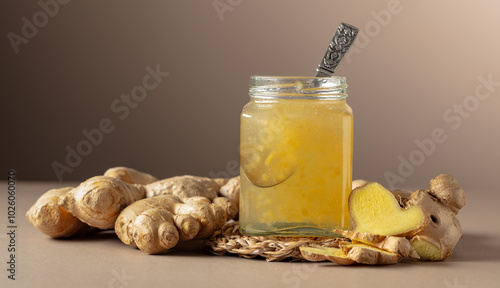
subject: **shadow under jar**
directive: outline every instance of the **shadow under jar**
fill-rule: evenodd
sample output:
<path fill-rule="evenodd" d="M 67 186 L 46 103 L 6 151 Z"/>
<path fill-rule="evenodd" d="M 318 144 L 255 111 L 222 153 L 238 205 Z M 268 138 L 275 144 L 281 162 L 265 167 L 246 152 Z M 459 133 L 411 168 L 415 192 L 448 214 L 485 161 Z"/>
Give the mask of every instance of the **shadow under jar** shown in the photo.
<path fill-rule="evenodd" d="M 351 229 L 352 225 L 348 210 L 347 200 L 351 190 L 352 172 L 353 120 L 352 110 L 347 104 L 346 81 L 344 77 L 276 77 L 252 76 L 249 91 L 250 101 L 243 109 L 241 116 L 240 161 L 241 167 L 241 186 L 239 223 L 241 233 L 249 235 L 304 236 L 337 236 L 330 230 L 334 228 Z"/>

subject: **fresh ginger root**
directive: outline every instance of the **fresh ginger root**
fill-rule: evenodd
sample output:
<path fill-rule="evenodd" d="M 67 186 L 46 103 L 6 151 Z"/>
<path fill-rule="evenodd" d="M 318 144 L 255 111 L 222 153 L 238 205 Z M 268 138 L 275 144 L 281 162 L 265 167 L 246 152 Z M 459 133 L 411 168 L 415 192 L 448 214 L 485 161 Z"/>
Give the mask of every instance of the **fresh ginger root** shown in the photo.
<path fill-rule="evenodd" d="M 417 254 L 407 238 L 403 237 L 381 235 L 359 232 L 335 229 L 334 232 L 344 237 L 345 241 L 339 241 L 339 247 L 300 247 L 301 253 L 306 260 L 313 261 L 330 261 L 342 265 L 349 265 L 357 263 L 372 265 L 379 264 L 393 264 L 397 263 L 402 259 L 407 257 L 419 259 L 419 255 Z"/>
<path fill-rule="evenodd" d="M 349 265 L 354 263 L 373 264 L 388 264 L 397 263 L 401 259 L 407 257 L 415 259 L 437 261 L 447 259 L 451 254 L 453 249 L 463 234 L 458 220 L 455 216 L 466 203 L 464 192 L 455 179 L 450 174 L 441 174 L 430 181 L 430 190 L 421 190 L 411 193 L 401 190 L 389 191 L 377 183 L 368 183 L 362 180 L 355 180 L 352 186 L 357 186 L 351 193 L 349 199 L 349 208 L 354 227 L 352 231 L 334 230 L 334 232 L 344 237 L 347 241 L 340 241 L 340 248 L 324 247 L 301 247 L 301 252 L 305 259 L 312 261 L 330 261 L 343 265 Z"/>
<path fill-rule="evenodd" d="M 240 177 L 238 176 L 236 177 L 230 178 L 223 186 L 222 184 L 219 190 L 219 196 L 222 196 L 227 198 L 234 203 L 235 203 L 239 204 L 240 194 Z"/>
<path fill-rule="evenodd" d="M 404 250 L 407 248 L 412 250 L 409 254 L 413 254 L 418 257 L 407 239 L 402 237 L 389 236 L 375 245 L 372 243 L 363 243 L 355 241 L 340 241 L 340 247 L 322 247 L 318 246 L 306 247 L 300 247 L 301 254 L 306 260 L 315 262 L 320 261 L 330 261 L 342 265 L 350 265 L 357 263 L 372 265 L 381 264 L 393 264 L 398 263 L 403 257 L 410 257 L 401 255 L 398 251 Z M 395 241 L 395 239 L 405 239 L 402 241 Z M 370 240 L 374 240 L 373 236 L 369 236 Z M 381 235 L 374 235 L 376 238 Z M 404 253 L 408 256 L 408 251 Z M 389 245 L 384 245 L 388 243 L 392 243 Z"/>
<path fill-rule="evenodd" d="M 240 189 L 240 175 L 235 177 L 231 178 L 223 185 L 221 185 L 218 194 L 219 197 L 217 197 L 212 201 L 216 204 L 222 207 L 226 211 L 228 220 L 238 218 L 239 209 Z M 229 202 L 231 203 L 224 203 Z"/>
<path fill-rule="evenodd" d="M 130 205 L 122 211 L 116 221 L 115 227 L 115 231 L 119 238 L 126 244 L 133 247 L 137 247 L 144 252 L 151 254 L 157 254 L 165 252 L 176 245 L 179 240 L 189 240 L 195 238 L 207 238 L 224 225 L 226 221 L 226 213 L 221 207 L 211 202 L 208 198 L 197 196 L 186 198 L 184 202 L 175 196 L 167 195 L 162 195 L 138 201 Z"/>
<path fill-rule="evenodd" d="M 418 259 L 420 258 L 412 246 L 410 242 L 407 238 L 403 237 L 395 236 L 387 236 L 367 233 L 342 230 L 335 229 L 334 232 L 342 236 L 351 240 L 353 244 L 364 244 L 381 249 L 388 252 L 395 253 L 403 257 L 408 257 Z"/>
<path fill-rule="evenodd" d="M 330 261 L 342 265 L 351 265 L 357 262 L 351 259 L 350 259 L 343 249 L 334 247 L 312 246 L 302 246 L 299 248 L 303 257 L 307 260 L 313 262 Z"/>
<path fill-rule="evenodd" d="M 114 178 L 103 176 L 96 176 L 89 179 L 59 198 L 58 204 L 64 208 L 77 218 L 91 226 L 103 229 L 109 229 L 114 227 L 115 221 L 119 214 L 124 208 L 132 203 L 145 197 L 146 191 L 141 185 L 129 184 Z"/>
<path fill-rule="evenodd" d="M 188 175 L 183 175 L 165 179 L 143 186 L 146 190 L 146 197 L 149 198 L 160 195 L 169 195 L 178 197 L 181 201 L 185 201 L 189 198 L 194 197 L 205 197 L 226 211 L 227 219 L 232 219 L 236 217 L 238 213 L 239 201 L 239 192 L 240 188 L 239 181 L 239 176 L 222 182 L 221 179 L 214 179 Z"/>
<path fill-rule="evenodd" d="M 179 227 L 180 235 L 176 228 L 163 229 L 163 241 L 169 237 L 173 239 L 187 240 L 194 237 L 201 238 L 209 237 L 215 229 L 219 228 L 225 223 L 226 219 L 232 219 L 238 215 L 239 187 L 239 176 L 231 179 L 213 179 L 191 176 L 180 176 L 159 181 L 153 176 L 127 167 L 115 167 L 106 171 L 103 176 L 98 176 L 88 179 L 75 188 L 53 189 L 44 194 L 27 213 L 26 217 L 39 231 L 52 237 L 69 237 L 76 234 L 82 234 L 94 227 L 101 229 L 109 229 L 115 227 L 115 221 L 122 210 L 129 205 L 147 196 L 164 195 L 177 199 L 174 206 L 170 205 L 170 209 L 153 213 L 147 213 L 140 217 L 138 221 L 148 222 L 148 217 L 155 217 L 156 221 L 168 221 L 173 218 L 173 223 Z M 193 237 L 186 229 L 196 231 Z M 149 207 L 153 209 L 161 209 L 157 207 Z M 145 251 L 150 248 L 140 248 Z"/>
<path fill-rule="evenodd" d="M 129 246 L 136 247 L 149 254 L 157 254 L 165 252 L 176 245 L 179 240 L 189 240 L 195 238 L 204 239 L 210 237 L 214 232 L 222 227 L 228 219 L 232 219 L 238 215 L 239 197 L 239 177 L 228 179 L 215 179 L 186 175 L 164 179 L 144 186 L 147 198 L 136 202 L 124 209 L 117 218 L 115 225 L 115 231 L 120 239 Z"/>
<path fill-rule="evenodd" d="M 157 178 L 147 173 L 141 172 L 131 168 L 123 167 L 116 167 L 108 169 L 103 176 L 111 177 L 120 180 L 129 184 L 135 184 L 146 185 L 158 181 Z"/>
<path fill-rule="evenodd" d="M 422 209 L 426 217 L 426 227 L 411 239 L 411 244 L 423 260 L 428 260 L 437 261 L 447 259 L 451 254 L 453 249 L 462 236 L 462 230 L 458 219 L 455 217 L 459 210 L 465 205 L 466 201 L 464 192 L 453 176 L 446 174 L 441 174 L 430 181 L 430 189 L 426 191 L 420 190 L 413 193 L 406 200 L 406 205 L 411 206 L 417 206 Z"/>
<path fill-rule="evenodd" d="M 429 260 L 436 261 L 443 260 L 449 257 L 453 249 L 462 235 L 461 227 L 456 215 L 466 202 L 464 192 L 453 176 L 446 174 L 441 174 L 430 181 L 430 190 L 419 190 L 408 196 L 401 190 L 394 191 L 392 195 L 378 183 L 368 183 L 353 190 L 349 199 L 350 212 L 354 225 L 354 231 L 385 235 L 399 235 L 409 238 L 412 246 L 422 260 Z"/>
<path fill-rule="evenodd" d="M 52 189 L 44 193 L 26 213 L 26 217 L 33 226 L 42 233 L 54 238 L 63 238 L 84 233 L 91 230 L 89 226 L 78 219 L 71 214 L 64 208 L 58 205 L 59 198 L 67 193 L 74 188 L 72 187 L 64 187 L 66 188 Z"/>
<path fill-rule="evenodd" d="M 178 176 L 161 180 L 145 186 L 147 198 L 149 198 L 160 195 L 168 195 L 175 196 L 184 201 L 191 197 L 198 196 L 207 198 L 212 201 L 214 198 L 218 197 L 218 190 L 220 189 L 219 182 L 209 178 L 187 175 L 182 176 Z"/>
<path fill-rule="evenodd" d="M 82 235 L 89 231 L 94 230 L 89 225 L 103 229 L 112 228 L 114 224 L 113 216 L 109 219 L 106 225 L 101 224 L 96 224 L 92 215 L 100 215 L 97 217 L 108 217 L 107 214 L 113 214 L 113 211 L 107 211 L 108 207 L 105 201 L 113 201 L 118 200 L 108 196 L 113 196 L 108 193 L 107 197 L 104 195 L 97 195 L 106 190 L 96 191 L 97 186 L 102 187 L 102 183 L 98 184 L 96 182 L 91 185 L 87 185 L 90 179 L 85 184 L 75 188 L 69 187 L 49 190 L 39 198 L 35 204 L 28 211 L 26 216 L 30 223 L 41 232 L 51 237 L 57 238 L 70 237 L 74 235 Z M 106 176 L 124 180 L 130 184 L 148 183 L 157 179 L 149 174 L 129 168 L 123 167 L 112 168 L 105 172 Z M 121 181 L 115 181 L 107 179 L 110 189 L 119 189 L 127 185 L 118 185 Z M 78 195 L 88 195 L 77 200 L 74 198 L 76 195 L 74 189 L 78 189 Z M 133 200 L 131 200 L 119 205 L 121 207 Z M 111 226 L 109 222 L 113 222 Z"/>
<path fill-rule="evenodd" d="M 352 190 L 353 190 L 358 187 L 362 186 L 368 183 L 367 181 L 361 179 L 357 179 L 352 181 Z"/>
<path fill-rule="evenodd" d="M 356 244 L 349 244 L 341 245 L 341 248 L 347 256 L 350 259 L 358 263 L 371 265 L 382 264 L 395 264 L 399 262 L 403 258 L 399 254 L 381 249 L 367 244 L 358 243 Z"/>

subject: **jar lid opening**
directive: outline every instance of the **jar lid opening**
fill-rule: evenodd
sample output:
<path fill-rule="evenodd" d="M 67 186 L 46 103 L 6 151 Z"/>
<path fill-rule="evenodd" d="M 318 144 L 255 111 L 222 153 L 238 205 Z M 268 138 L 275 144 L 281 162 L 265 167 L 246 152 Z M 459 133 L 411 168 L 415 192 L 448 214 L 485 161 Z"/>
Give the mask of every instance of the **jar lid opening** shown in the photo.
<path fill-rule="evenodd" d="M 250 97 L 266 98 L 301 99 L 342 99 L 347 97 L 347 89 L 346 78 L 341 76 L 323 77 L 298 77 L 276 76 L 251 76 L 249 92 Z"/>

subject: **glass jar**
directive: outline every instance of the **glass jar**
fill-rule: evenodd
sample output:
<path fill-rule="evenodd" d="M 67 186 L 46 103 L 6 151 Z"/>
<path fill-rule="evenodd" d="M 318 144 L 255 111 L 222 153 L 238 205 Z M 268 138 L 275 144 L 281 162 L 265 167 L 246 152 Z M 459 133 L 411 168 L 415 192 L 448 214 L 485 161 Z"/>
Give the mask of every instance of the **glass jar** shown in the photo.
<path fill-rule="evenodd" d="M 351 229 L 351 220 L 349 215 L 347 202 L 351 189 L 352 174 L 353 120 L 352 110 L 346 103 L 346 81 L 344 77 L 274 77 L 252 76 L 249 91 L 250 101 L 243 109 L 241 116 L 240 160 L 241 186 L 239 223 L 241 233 L 249 235 L 304 236 L 337 236 L 330 230 L 334 228 Z"/>

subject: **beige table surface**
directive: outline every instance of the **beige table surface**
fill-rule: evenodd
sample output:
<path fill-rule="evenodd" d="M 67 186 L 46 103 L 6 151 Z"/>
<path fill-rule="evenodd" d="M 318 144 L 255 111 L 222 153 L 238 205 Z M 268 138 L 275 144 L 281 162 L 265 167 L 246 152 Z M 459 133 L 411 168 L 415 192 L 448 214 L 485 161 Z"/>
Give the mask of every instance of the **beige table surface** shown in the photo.
<path fill-rule="evenodd" d="M 85 238 L 60 240 L 51 239 L 38 232 L 26 221 L 24 216 L 27 210 L 43 192 L 51 188 L 75 185 L 77 183 L 17 182 L 16 281 L 8 279 L 7 264 L 9 260 L 7 228 L 7 184 L 0 181 L 2 189 L 0 249 L 1 274 L 0 287 L 231 287 L 429 287 L 458 288 L 500 287 L 500 194 L 496 191 L 466 191 L 467 204 L 459 214 L 464 233 L 452 256 L 444 262 L 408 262 L 387 266 L 350 266 L 344 267 L 327 263 L 294 263 L 286 262 L 268 263 L 262 260 L 213 255 L 205 251 L 202 242 L 185 242 L 167 254 L 151 256 L 125 245 L 110 231 Z"/>

